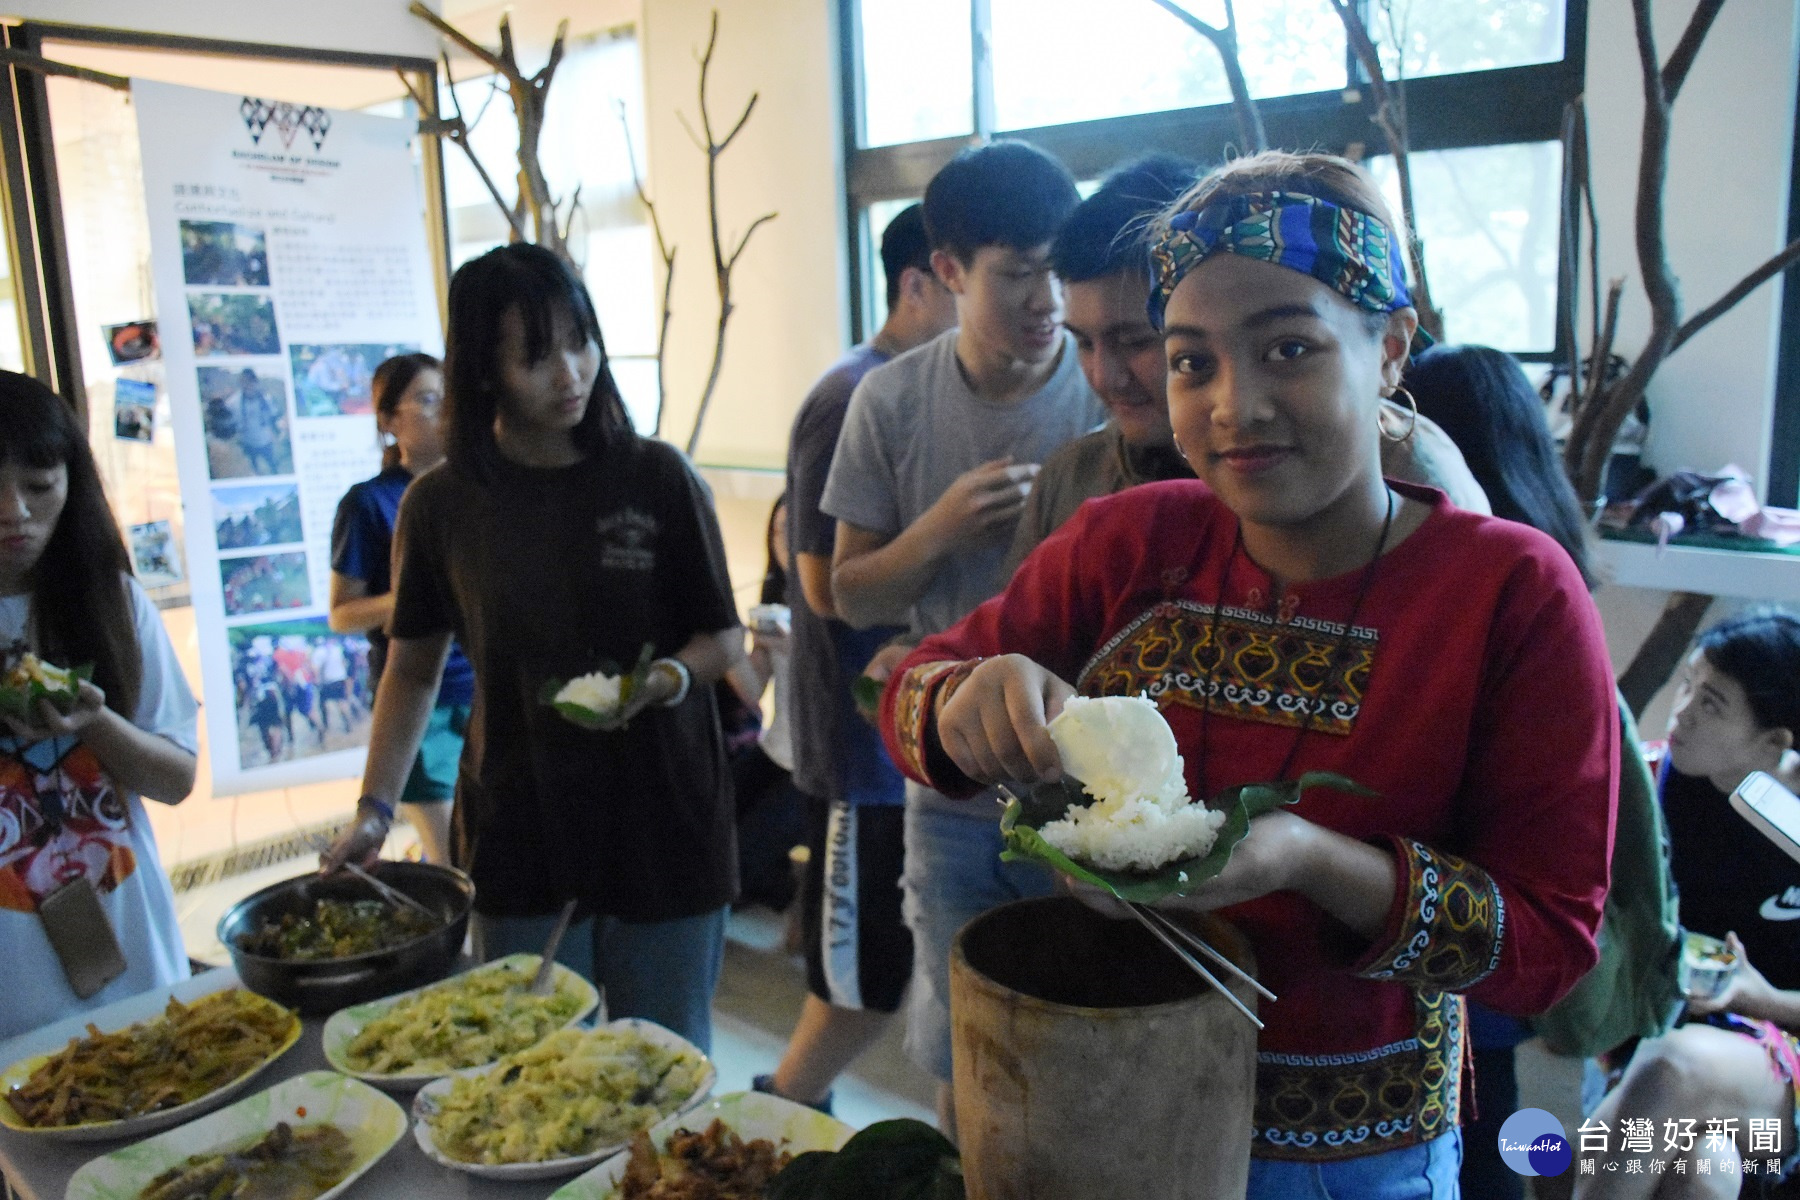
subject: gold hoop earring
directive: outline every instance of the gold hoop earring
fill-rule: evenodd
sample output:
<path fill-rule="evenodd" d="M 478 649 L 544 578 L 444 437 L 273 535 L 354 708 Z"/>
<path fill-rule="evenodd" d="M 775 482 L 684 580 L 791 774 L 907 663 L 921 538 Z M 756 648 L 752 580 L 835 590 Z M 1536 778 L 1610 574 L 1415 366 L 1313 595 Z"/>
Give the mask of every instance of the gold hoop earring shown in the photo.
<path fill-rule="evenodd" d="M 1408 422 L 1403 433 L 1396 436 L 1389 434 L 1384 426 L 1381 433 L 1383 439 L 1396 443 L 1406 442 L 1413 437 L 1419 416 L 1416 400 L 1404 386 L 1396 385 L 1388 398 L 1390 399 L 1395 395 L 1403 396 L 1408 406 Z"/>

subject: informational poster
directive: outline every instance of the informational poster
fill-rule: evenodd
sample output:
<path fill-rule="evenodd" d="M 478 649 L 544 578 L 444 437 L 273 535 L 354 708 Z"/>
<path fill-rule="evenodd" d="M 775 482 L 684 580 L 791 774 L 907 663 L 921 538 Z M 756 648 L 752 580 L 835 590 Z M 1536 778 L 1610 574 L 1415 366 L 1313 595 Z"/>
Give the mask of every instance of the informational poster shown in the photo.
<path fill-rule="evenodd" d="M 391 354 L 441 349 L 441 332 L 413 151 L 414 126 L 407 121 L 140 81 L 132 89 L 141 145 L 160 331 L 186 521 L 186 559 L 199 636 L 213 789 L 219 796 L 356 775 L 361 771 L 372 711 L 366 636 L 329 630 L 330 536 L 337 503 L 350 486 L 377 473 L 380 455 L 370 390 L 373 370 Z"/>

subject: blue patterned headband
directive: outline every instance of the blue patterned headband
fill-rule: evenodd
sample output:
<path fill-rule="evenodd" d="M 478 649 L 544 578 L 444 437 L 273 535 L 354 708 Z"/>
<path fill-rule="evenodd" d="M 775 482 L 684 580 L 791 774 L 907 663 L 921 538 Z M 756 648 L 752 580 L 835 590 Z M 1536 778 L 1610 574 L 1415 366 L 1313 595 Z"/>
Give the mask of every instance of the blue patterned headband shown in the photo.
<path fill-rule="evenodd" d="M 1315 278 L 1362 309 L 1380 314 L 1413 305 L 1406 281 L 1404 256 L 1395 236 L 1380 219 L 1301 192 L 1271 191 L 1231 196 L 1172 216 L 1151 249 L 1153 284 L 1148 307 L 1151 324 L 1161 330 L 1167 301 L 1186 274 L 1215 253 L 1230 253 L 1280 265 Z"/>

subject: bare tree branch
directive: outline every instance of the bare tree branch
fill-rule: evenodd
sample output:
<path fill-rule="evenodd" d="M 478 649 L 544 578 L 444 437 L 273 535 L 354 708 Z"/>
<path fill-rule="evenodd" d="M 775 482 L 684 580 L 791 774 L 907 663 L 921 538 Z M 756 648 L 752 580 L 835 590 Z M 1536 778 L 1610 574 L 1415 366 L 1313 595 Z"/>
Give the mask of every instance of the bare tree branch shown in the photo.
<path fill-rule="evenodd" d="M 1443 315 L 1432 301 L 1422 242 L 1419 235 L 1410 169 L 1409 144 L 1403 90 L 1390 86 L 1381 64 L 1380 53 L 1363 20 L 1355 0 L 1327 0 L 1346 30 L 1347 43 L 1365 72 L 1374 109 L 1373 120 L 1382 131 L 1394 161 L 1401 200 L 1401 218 L 1406 228 L 1407 254 L 1412 277 L 1414 306 L 1422 329 L 1438 340 L 1445 338 Z"/>
<path fill-rule="evenodd" d="M 667 393 L 664 366 L 668 334 L 672 316 L 671 299 L 675 265 L 676 248 L 667 243 L 656 207 L 648 194 L 635 157 L 626 105 L 623 101 L 617 101 L 616 106 L 623 132 L 627 157 L 636 194 L 649 217 L 657 250 L 663 264 L 664 274 L 656 354 L 658 397 L 653 433 L 661 435 Z"/>
<path fill-rule="evenodd" d="M 496 72 L 503 72 L 505 68 L 500 59 L 491 51 L 475 42 L 417 0 L 412 0 L 408 9 L 409 13 L 426 21 L 442 34 L 474 56 L 480 59 Z"/>
<path fill-rule="evenodd" d="M 56 61 L 23 51 L 9 48 L 0 48 L 0 64 L 45 75 L 68 77 L 122 91 L 130 91 L 131 83 L 128 78 Z"/>
<path fill-rule="evenodd" d="M 708 145 L 695 130 L 684 114 L 677 110 L 676 115 L 677 119 L 682 126 L 697 149 L 704 153 L 708 153 Z"/>
<path fill-rule="evenodd" d="M 513 206 L 509 206 L 474 149 L 469 134 L 470 126 L 464 117 L 451 70 L 448 53 L 441 55 L 441 64 L 448 94 L 456 115 L 449 119 L 440 119 L 435 123 L 442 128 L 427 130 L 423 124 L 420 131 L 434 133 L 447 138 L 463 152 L 507 222 L 514 242 L 527 240 L 525 230 Z"/>
<path fill-rule="evenodd" d="M 739 240 L 735 248 L 725 261 L 725 266 L 727 271 L 732 269 L 747 246 L 751 237 L 759 227 L 777 218 L 778 212 L 769 212 L 756 218 Z"/>
<path fill-rule="evenodd" d="M 718 36 L 718 10 L 713 9 L 706 48 L 698 57 L 700 121 L 705 140 L 703 150 L 706 156 L 708 212 L 715 280 L 719 298 L 719 310 L 712 361 L 696 414 L 694 425 L 686 446 L 686 452 L 692 457 L 696 452 L 705 419 L 715 395 L 721 372 L 728 325 L 735 308 L 732 296 L 732 271 L 755 231 L 777 215 L 772 212 L 757 218 L 745 232 L 729 255 L 725 253 L 721 232 L 718 193 L 718 164 L 723 151 L 741 131 L 755 106 L 757 96 L 753 93 L 743 112 L 722 142 L 714 136 L 708 99 L 709 76 Z"/>
<path fill-rule="evenodd" d="M 1673 104 L 1683 85 L 1704 40 L 1723 5 L 1724 0 L 1701 0 L 1691 17 L 1689 23 L 1669 60 L 1660 73 L 1661 88 L 1668 104 Z"/>
<path fill-rule="evenodd" d="M 1670 349 L 1672 353 L 1703 328 L 1728 311 L 1763 283 L 1800 261 L 1800 240 L 1796 240 L 1747 275 L 1716 301 L 1682 324 L 1676 333 Z"/>
<path fill-rule="evenodd" d="M 1241 139 L 1246 153 L 1258 153 L 1269 148 L 1259 109 L 1251 95 L 1241 67 L 1236 36 L 1235 8 L 1231 0 L 1225 0 L 1226 26 L 1222 29 L 1202 20 L 1170 0 L 1151 0 L 1207 39 L 1219 54 L 1224 68 Z"/>

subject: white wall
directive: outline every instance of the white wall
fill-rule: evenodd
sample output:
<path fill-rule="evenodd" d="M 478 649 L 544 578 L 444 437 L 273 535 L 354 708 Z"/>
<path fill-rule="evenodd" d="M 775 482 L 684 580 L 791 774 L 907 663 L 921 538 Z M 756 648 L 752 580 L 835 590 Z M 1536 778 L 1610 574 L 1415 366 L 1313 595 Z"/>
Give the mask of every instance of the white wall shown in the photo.
<path fill-rule="evenodd" d="M 1794 132 L 1796 48 L 1800 43 L 1800 8 L 1790 0 L 1733 0 L 1718 16 L 1673 111 L 1665 223 L 1670 264 L 1680 282 L 1687 317 L 1702 309 L 1784 244 Z M 1664 364 L 1651 383 L 1651 459 L 1658 470 L 1712 469 L 1734 461 L 1766 483 L 1782 283 L 1773 280 L 1701 333 Z M 1617 347 L 1629 359 L 1642 345 L 1650 324 L 1633 242 L 1642 113 L 1642 84 L 1629 0 L 1592 0 L 1590 7 L 1587 93 L 1601 239 L 1601 277 L 1627 277 Z M 1657 0 L 1654 18 L 1659 55 L 1666 63 L 1695 6 L 1692 0 Z"/>
<path fill-rule="evenodd" d="M 759 214 L 778 210 L 778 218 L 757 231 L 734 276 L 735 313 L 730 324 L 724 371 L 697 455 L 701 462 L 778 468 L 783 462 L 790 418 L 818 375 L 844 350 L 847 336 L 839 106 L 832 0 L 758 0 L 757 4 L 720 3 L 720 30 L 709 83 L 709 107 L 720 137 L 753 91 L 761 97 L 741 136 L 720 159 L 720 222 L 730 245 Z M 669 397 L 664 436 L 685 445 L 709 366 L 718 309 L 706 212 L 705 157 L 691 142 L 676 113 L 699 129 L 696 56 L 706 43 L 711 0 L 646 0 L 643 23 L 651 191 L 669 239 L 678 246 L 670 351 L 665 366 Z"/>

